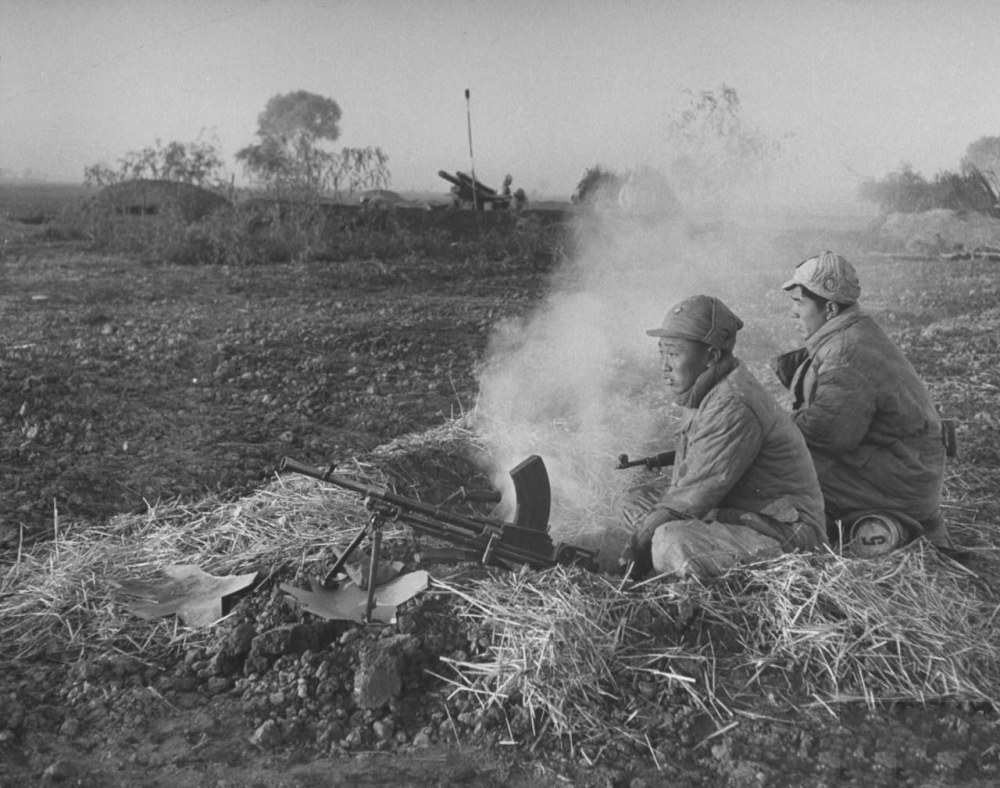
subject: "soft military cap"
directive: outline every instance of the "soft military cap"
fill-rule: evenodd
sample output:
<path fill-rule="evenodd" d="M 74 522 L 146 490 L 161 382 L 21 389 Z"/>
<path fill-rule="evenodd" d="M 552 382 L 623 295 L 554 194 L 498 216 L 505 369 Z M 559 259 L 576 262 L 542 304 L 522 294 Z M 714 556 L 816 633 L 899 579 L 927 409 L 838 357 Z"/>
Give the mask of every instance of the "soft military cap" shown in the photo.
<path fill-rule="evenodd" d="M 744 327 L 744 323 L 719 298 L 702 295 L 698 295 L 686 299 L 678 303 L 667 312 L 661 327 L 647 331 L 648 336 L 661 337 L 675 337 L 696 340 L 731 353 L 735 346 L 737 332 Z"/>
<path fill-rule="evenodd" d="M 796 286 L 800 286 L 825 299 L 844 304 L 853 304 L 859 299 L 861 290 L 858 276 L 854 266 L 843 257 L 830 251 L 824 251 L 819 255 L 809 258 L 798 265 L 792 278 L 782 285 L 782 289 L 789 290 Z"/>

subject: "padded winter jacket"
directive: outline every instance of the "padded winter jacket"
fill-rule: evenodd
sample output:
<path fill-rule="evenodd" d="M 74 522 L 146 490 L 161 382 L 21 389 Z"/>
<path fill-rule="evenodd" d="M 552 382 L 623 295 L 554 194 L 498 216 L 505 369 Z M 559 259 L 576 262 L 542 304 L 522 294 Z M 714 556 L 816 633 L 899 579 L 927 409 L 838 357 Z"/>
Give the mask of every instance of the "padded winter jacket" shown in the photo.
<path fill-rule="evenodd" d="M 792 418 L 805 437 L 814 460 L 830 518 L 839 518 L 851 512 L 877 509 L 898 511 L 918 521 L 937 521 L 943 481 L 945 449 L 941 439 L 941 422 L 927 389 L 914 368 L 883 330 L 855 304 L 841 312 L 806 340 L 805 357 L 789 378 L 786 364 L 793 354 L 786 354 L 784 374 L 778 358 L 775 369 L 783 383 L 790 388 L 794 398 Z"/>
<path fill-rule="evenodd" d="M 697 402 L 688 408 L 677 438 L 677 453 L 670 485 L 654 508 L 667 508 L 688 519 L 710 519 L 748 526 L 779 541 L 785 551 L 813 549 L 827 542 L 822 496 L 815 471 L 803 437 L 790 418 L 741 361 L 734 370 L 720 380 Z"/>

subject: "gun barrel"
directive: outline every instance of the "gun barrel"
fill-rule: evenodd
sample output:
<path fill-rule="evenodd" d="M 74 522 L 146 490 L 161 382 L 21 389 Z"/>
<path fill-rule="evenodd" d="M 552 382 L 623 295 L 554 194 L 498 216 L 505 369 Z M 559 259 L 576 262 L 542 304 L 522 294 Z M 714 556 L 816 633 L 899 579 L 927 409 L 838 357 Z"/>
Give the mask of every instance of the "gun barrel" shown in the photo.
<path fill-rule="evenodd" d="M 326 470 L 301 463 L 285 456 L 279 464 L 279 471 L 291 471 L 348 489 L 365 497 L 386 503 L 400 510 L 400 519 L 405 519 L 409 513 L 417 513 L 479 536 L 487 530 L 499 530 L 505 525 L 501 522 L 477 517 L 469 517 L 442 510 L 438 507 L 395 494 L 384 488 L 365 484 L 333 473 L 331 468 Z"/>
<path fill-rule="evenodd" d="M 438 175 L 442 178 L 456 186 L 463 186 L 463 183 L 457 178 L 453 175 L 443 170 L 439 171 Z"/>
<path fill-rule="evenodd" d="M 278 466 L 278 472 L 293 472 L 312 477 L 325 482 L 332 482 L 340 486 L 366 496 L 371 494 L 381 492 L 381 488 L 373 487 L 333 473 L 333 465 L 325 470 L 314 466 L 310 466 L 288 457 L 283 457 Z"/>

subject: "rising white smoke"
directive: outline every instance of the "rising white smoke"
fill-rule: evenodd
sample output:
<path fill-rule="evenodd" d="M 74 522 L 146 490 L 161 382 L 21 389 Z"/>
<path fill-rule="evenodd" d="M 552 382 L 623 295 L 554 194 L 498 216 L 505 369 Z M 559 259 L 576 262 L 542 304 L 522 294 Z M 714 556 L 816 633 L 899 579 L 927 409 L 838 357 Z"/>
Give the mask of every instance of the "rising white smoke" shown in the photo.
<path fill-rule="evenodd" d="M 493 463 L 492 473 L 509 506 L 514 506 L 507 472 L 530 454 L 540 454 L 548 469 L 552 491 L 551 533 L 554 539 L 600 550 L 604 564 L 617 558 L 627 538 L 618 526 L 614 501 L 626 487 L 641 478 L 635 470 L 614 470 L 621 452 L 636 458 L 670 449 L 679 412 L 670 402 L 659 371 L 656 341 L 644 332 L 660 324 L 667 309 L 679 300 L 698 293 L 721 296 L 749 325 L 753 307 L 738 269 L 766 252 L 760 238 L 737 235 L 722 225 L 702 229 L 676 214 L 657 222 L 617 214 L 581 222 L 577 228 L 576 253 L 554 276 L 549 296 L 534 315 L 498 326 L 480 377 L 480 397 L 473 417 Z"/>

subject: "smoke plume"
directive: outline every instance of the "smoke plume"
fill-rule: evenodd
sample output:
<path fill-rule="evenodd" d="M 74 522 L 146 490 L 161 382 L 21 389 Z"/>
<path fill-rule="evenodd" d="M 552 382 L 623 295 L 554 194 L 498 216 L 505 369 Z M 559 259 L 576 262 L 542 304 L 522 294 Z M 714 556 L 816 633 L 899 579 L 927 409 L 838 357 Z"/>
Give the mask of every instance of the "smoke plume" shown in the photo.
<path fill-rule="evenodd" d="M 664 389 L 659 369 L 656 341 L 644 332 L 660 324 L 667 309 L 682 298 L 701 293 L 720 296 L 750 325 L 748 310 L 758 311 L 740 268 L 767 252 L 763 238 L 719 224 L 701 227 L 675 214 L 659 221 L 618 214 L 580 219 L 575 228 L 575 253 L 555 272 L 547 299 L 533 314 L 521 320 L 504 323 L 495 332 L 480 378 L 480 395 L 475 414 L 476 427 L 495 466 L 491 470 L 498 488 L 511 492 L 507 472 L 530 454 L 540 454 L 548 469 L 552 491 L 550 531 L 554 539 L 601 551 L 602 564 L 617 558 L 627 538 L 617 521 L 615 500 L 625 488 L 639 480 L 636 470 L 614 470 L 621 452 L 636 458 L 670 449 L 679 414 Z M 747 360 L 742 350 L 744 330 L 737 345 L 737 355 Z"/>

